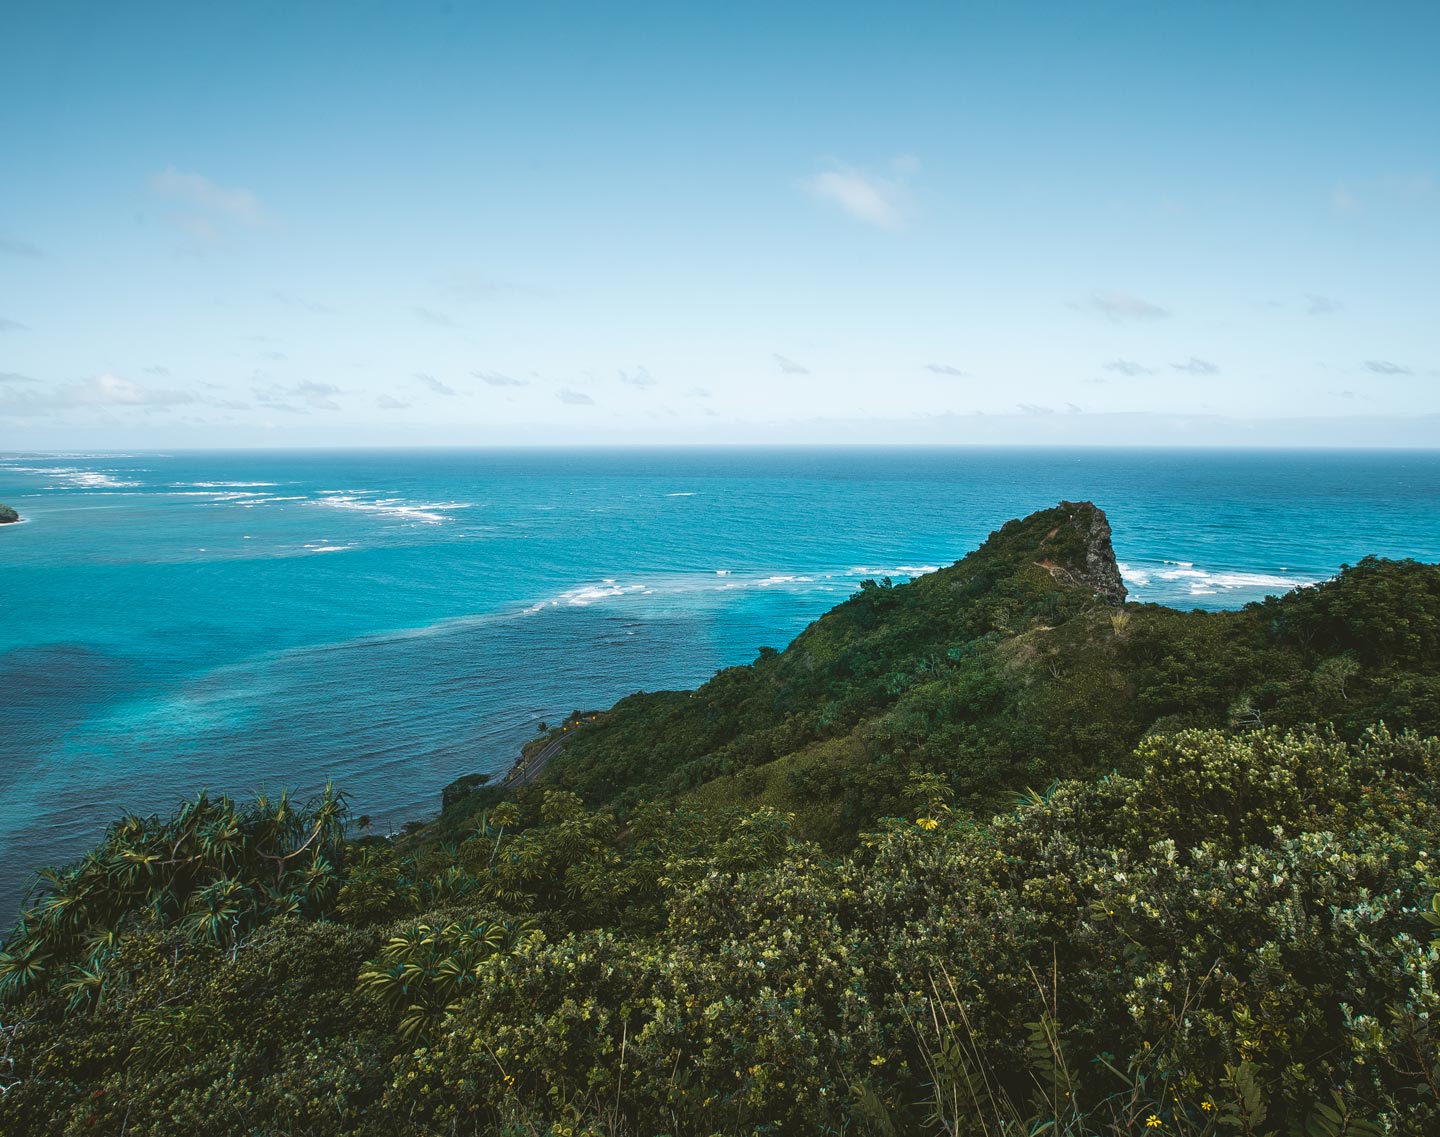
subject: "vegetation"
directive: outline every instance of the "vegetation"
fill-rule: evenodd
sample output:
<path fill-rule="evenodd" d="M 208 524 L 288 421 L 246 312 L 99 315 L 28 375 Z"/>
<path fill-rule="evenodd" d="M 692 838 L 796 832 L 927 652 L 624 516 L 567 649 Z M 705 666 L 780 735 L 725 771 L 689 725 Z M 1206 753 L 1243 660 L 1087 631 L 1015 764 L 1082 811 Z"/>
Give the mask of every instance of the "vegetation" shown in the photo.
<path fill-rule="evenodd" d="M 1328 584 L 1226 614 L 1187 613 L 1120 603 L 1106 569 L 1108 530 L 1093 506 L 1066 506 L 1006 526 L 972 557 L 906 586 L 871 583 L 781 651 L 723 673 L 696 692 L 634 696 L 574 733 L 534 785 L 467 785 L 433 826 L 393 841 L 346 832 L 344 799 L 231 801 L 200 796 L 167 820 L 126 818 L 78 865 L 47 875 L 0 954 L 0 1131 L 7 1134 L 743 1134 L 757 1133 L 1419 1135 L 1440 1130 L 1440 740 L 1440 594 L 1440 568 L 1367 559 Z"/>
<path fill-rule="evenodd" d="M 11 507 L 0 503 L 0 524 L 14 523 L 20 520 L 19 514 Z"/>

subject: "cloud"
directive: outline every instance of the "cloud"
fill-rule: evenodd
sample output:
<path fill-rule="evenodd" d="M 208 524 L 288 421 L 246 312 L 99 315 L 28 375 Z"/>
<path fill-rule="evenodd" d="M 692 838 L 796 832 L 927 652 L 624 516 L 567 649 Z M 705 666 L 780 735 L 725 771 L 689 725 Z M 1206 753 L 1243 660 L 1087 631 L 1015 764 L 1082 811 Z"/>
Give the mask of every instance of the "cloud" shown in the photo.
<path fill-rule="evenodd" d="M 1413 370 L 1400 364 L 1387 360 L 1366 360 L 1363 365 L 1370 371 L 1379 374 L 1388 376 L 1411 375 Z"/>
<path fill-rule="evenodd" d="M 1341 214 L 1351 214 L 1359 211 L 1360 205 L 1358 198 L 1344 185 L 1336 185 L 1332 190 L 1330 199 L 1332 211 Z"/>
<path fill-rule="evenodd" d="M 795 375 L 807 375 L 811 373 L 808 368 L 778 353 L 772 353 L 772 357 L 779 366 L 783 373 Z"/>
<path fill-rule="evenodd" d="M 467 302 L 496 300 L 515 297 L 536 298 L 546 298 L 552 295 L 549 290 L 529 285 L 489 278 L 461 270 L 457 270 L 432 277 L 432 282 L 436 288 L 455 299 Z"/>
<path fill-rule="evenodd" d="M 420 321 L 437 327 L 454 328 L 458 327 L 455 321 L 445 313 L 424 307 L 415 307 L 411 310 Z"/>
<path fill-rule="evenodd" d="M 458 393 L 447 384 L 428 374 L 422 373 L 415 373 L 413 377 L 434 394 L 449 397 L 455 397 Z"/>
<path fill-rule="evenodd" d="M 143 369 L 144 373 L 160 377 L 168 378 L 172 375 L 168 368 L 158 364 L 149 366 Z"/>
<path fill-rule="evenodd" d="M 656 380 L 652 377 L 644 366 L 637 366 L 637 370 L 633 374 L 622 371 L 619 374 L 620 381 L 642 389 L 652 387 L 656 384 Z"/>
<path fill-rule="evenodd" d="M 911 156 L 903 156 L 892 163 L 892 177 L 881 176 L 838 163 L 832 168 L 804 180 L 801 185 L 815 198 L 837 206 L 851 217 L 859 221 L 892 231 L 903 228 L 907 211 L 906 179 L 918 171 L 919 162 Z"/>
<path fill-rule="evenodd" d="M 1023 414 L 1032 416 L 1051 415 L 1055 413 L 1054 409 L 1048 406 L 1029 403 L 1020 403 L 1016 405 Z"/>
<path fill-rule="evenodd" d="M 1216 374 L 1221 370 L 1215 363 L 1192 356 L 1183 363 L 1172 363 L 1171 366 L 1174 370 L 1194 375 L 1211 375 Z"/>
<path fill-rule="evenodd" d="M 274 299 L 285 306 L 298 308 L 310 312 L 318 314 L 334 314 L 334 309 L 320 303 L 296 297 L 279 290 L 271 289 L 269 295 Z"/>
<path fill-rule="evenodd" d="M 12 320 L 0 317 L 0 332 L 9 331 L 18 331 L 29 330 L 28 326 Z"/>
<path fill-rule="evenodd" d="M 1100 315 L 1114 322 L 1142 322 L 1166 318 L 1171 314 L 1168 309 L 1134 296 L 1113 292 L 1093 293 L 1088 299 L 1070 303 L 1072 309 Z"/>
<path fill-rule="evenodd" d="M 1358 214 L 1364 212 L 1367 202 L 1374 201 L 1390 205 L 1412 205 L 1426 202 L 1436 191 L 1435 179 L 1427 174 L 1417 175 L 1390 175 L 1363 181 L 1355 191 L 1344 184 L 1337 184 L 1332 191 L 1330 200 L 1332 211 L 1337 214 Z"/>
<path fill-rule="evenodd" d="M 1119 374 L 1133 377 L 1137 376 L 1155 374 L 1154 369 L 1146 367 L 1138 362 L 1125 359 L 1116 359 L 1102 365 L 1104 370 Z"/>
<path fill-rule="evenodd" d="M 1307 293 L 1305 297 L 1307 304 L 1307 314 L 1317 316 L 1334 314 L 1343 311 L 1343 306 L 1339 301 L 1320 295 Z"/>
<path fill-rule="evenodd" d="M 6 388 L 0 388 L 0 414 L 15 416 L 41 416 L 57 411 L 84 408 L 127 407 L 153 411 L 201 401 L 192 391 L 152 388 L 110 373 L 103 373 L 85 381 L 57 387 L 45 387 L 23 375 L 7 373 L 0 377 L 6 382 Z"/>
<path fill-rule="evenodd" d="M 196 396 L 190 391 L 149 388 L 130 380 L 105 372 L 91 380 L 87 388 L 96 398 L 97 402 L 135 406 L 168 406 L 196 402 Z"/>
<path fill-rule="evenodd" d="M 522 378 L 517 378 L 496 372 L 472 371 L 472 376 L 480 380 L 487 385 L 497 387 L 521 387 L 529 385 L 529 381 Z"/>
<path fill-rule="evenodd" d="M 709 389 L 697 386 L 688 389 L 685 393 L 686 397 L 700 399 L 708 399 L 713 396 Z"/>
<path fill-rule="evenodd" d="M 407 402 L 401 401 L 387 394 L 383 394 L 376 398 L 376 406 L 383 409 L 406 409 L 412 405 Z"/>
<path fill-rule="evenodd" d="M 170 220 L 196 239 L 210 243 L 218 238 L 217 223 L 234 223 L 255 227 L 265 221 L 264 212 L 256 195 L 248 189 L 222 186 L 202 175 L 169 166 L 149 178 L 149 188 L 156 195 L 177 203 L 189 211 L 173 213 Z"/>
<path fill-rule="evenodd" d="M 962 370 L 946 364 L 933 363 L 925 364 L 925 369 L 936 374 L 954 377 L 968 377 L 969 373 Z"/>
<path fill-rule="evenodd" d="M 569 405 L 577 405 L 594 406 L 594 400 L 587 394 L 573 390 L 567 387 L 560 390 L 556 395 L 559 400 Z"/>
<path fill-rule="evenodd" d="M 42 251 L 36 246 L 28 242 L 17 239 L 0 236 L 0 252 L 12 256 L 35 259 L 43 256 Z"/>
<path fill-rule="evenodd" d="M 340 407 L 333 397 L 344 392 L 334 385 L 305 381 L 290 386 L 274 385 L 264 388 L 254 388 L 254 394 L 259 404 L 266 407 L 296 413 L 305 413 L 288 401 L 295 398 L 312 408 L 338 412 Z"/>
<path fill-rule="evenodd" d="M 0 383 L 35 383 L 39 381 L 19 373 L 11 372 L 0 372 Z"/>

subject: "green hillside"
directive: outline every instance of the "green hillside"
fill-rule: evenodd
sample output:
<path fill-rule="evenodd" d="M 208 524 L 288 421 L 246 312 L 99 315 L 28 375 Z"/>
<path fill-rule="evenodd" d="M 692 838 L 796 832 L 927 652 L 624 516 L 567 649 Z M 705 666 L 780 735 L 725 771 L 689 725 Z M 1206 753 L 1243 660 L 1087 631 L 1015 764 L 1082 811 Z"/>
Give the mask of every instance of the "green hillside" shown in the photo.
<path fill-rule="evenodd" d="M 1154 605 L 1126 605 L 1104 514 L 1089 503 L 1064 503 L 1001 527 L 983 546 L 952 566 L 902 585 L 874 581 L 809 627 L 783 653 L 763 650 L 753 665 L 724 670 L 696 691 L 635 695 L 577 733 L 547 769 L 546 784 L 577 791 L 587 803 L 628 809 L 657 795 L 694 804 L 764 804 L 796 812 L 802 832 L 830 848 L 848 847 L 862 828 L 905 809 L 904 790 L 916 772 L 941 776 L 963 807 L 984 812 L 1018 787 L 1132 767 L 1132 750 L 1145 734 L 1191 727 L 1287 727 L 1324 721 L 1351 740 L 1380 719 L 1440 734 L 1440 587 L 1432 566 L 1366 560 L 1328 583 L 1236 612 L 1182 612 Z"/>
<path fill-rule="evenodd" d="M 696 691 L 638 694 L 568 730 L 534 780 L 510 789 L 461 780 L 436 823 L 398 841 L 366 836 L 339 795 L 239 803 L 202 794 L 168 818 L 125 817 L 78 863 L 47 873 L 0 953 L 0 1133 L 19 1135 L 577 1135 L 847 1134 L 1421 1136 L 1440 1125 L 1440 566 L 1366 559 L 1327 583 L 1228 613 L 1185 612 L 1125 602 L 1103 513 L 1085 502 L 1008 523 L 957 564 L 903 585 L 872 581 L 781 650 L 720 673 Z"/>

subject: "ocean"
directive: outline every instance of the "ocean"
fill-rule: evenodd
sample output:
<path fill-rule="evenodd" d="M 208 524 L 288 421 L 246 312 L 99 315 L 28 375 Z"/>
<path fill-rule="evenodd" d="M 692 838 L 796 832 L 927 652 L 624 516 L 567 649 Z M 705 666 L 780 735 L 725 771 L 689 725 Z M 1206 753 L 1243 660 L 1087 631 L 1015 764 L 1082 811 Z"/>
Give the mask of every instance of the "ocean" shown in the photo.
<path fill-rule="evenodd" d="M 6 925 L 38 867 L 76 858 L 121 811 L 166 812 L 200 787 L 241 795 L 286 784 L 305 795 L 333 780 L 381 833 L 437 812 L 441 787 L 461 774 L 505 771 L 538 724 L 642 690 L 689 687 L 769 646 L 781 647 L 868 577 L 909 578 L 957 560 L 1006 520 L 1064 500 L 1091 499 L 1107 511 L 1131 599 L 1221 609 L 1322 580 L 1367 554 L 1440 561 L 1440 452 L 1144 451 L 907 448 L 713 449 L 465 450 L 0 455 L 0 497 L 26 520 L 0 529 L 0 919 Z"/>

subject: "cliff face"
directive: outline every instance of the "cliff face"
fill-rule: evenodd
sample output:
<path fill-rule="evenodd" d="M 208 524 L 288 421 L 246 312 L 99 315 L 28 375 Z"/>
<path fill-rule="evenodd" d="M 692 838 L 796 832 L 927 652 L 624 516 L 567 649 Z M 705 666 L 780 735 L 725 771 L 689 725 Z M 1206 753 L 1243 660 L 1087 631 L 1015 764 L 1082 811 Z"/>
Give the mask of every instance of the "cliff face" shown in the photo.
<path fill-rule="evenodd" d="M 1077 566 L 1070 571 L 1074 583 L 1091 589 L 1111 603 L 1123 604 L 1127 597 L 1127 590 L 1121 577 L 1112 544 L 1112 532 L 1104 511 L 1089 501 L 1076 503 L 1062 502 L 1059 508 L 1070 512 L 1066 523 L 1082 541 L 1084 568 Z"/>
<path fill-rule="evenodd" d="M 18 513 L 12 508 L 6 505 L 0 504 L 0 524 L 17 523 L 20 519 Z"/>

